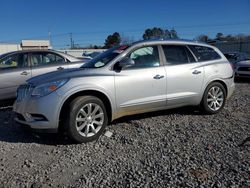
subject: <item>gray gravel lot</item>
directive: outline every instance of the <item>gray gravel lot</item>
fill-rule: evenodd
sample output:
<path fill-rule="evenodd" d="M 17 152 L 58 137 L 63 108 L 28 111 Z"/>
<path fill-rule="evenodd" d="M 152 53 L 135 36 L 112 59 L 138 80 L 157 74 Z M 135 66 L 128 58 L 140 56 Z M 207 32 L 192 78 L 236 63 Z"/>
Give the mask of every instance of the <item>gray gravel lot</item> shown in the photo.
<path fill-rule="evenodd" d="M 114 134 L 109 138 L 103 135 L 98 141 L 81 145 L 72 144 L 67 138 L 63 138 L 57 135 L 36 135 L 23 129 L 13 122 L 11 108 L 0 109 L 0 187 L 109 187 L 226 187 L 250 187 L 250 140 L 248 141 L 250 134 L 250 82 L 237 82 L 235 94 L 228 102 L 222 112 L 216 115 L 203 115 L 193 108 L 184 108 L 140 115 L 123 118 L 111 124 L 107 129 Z"/>

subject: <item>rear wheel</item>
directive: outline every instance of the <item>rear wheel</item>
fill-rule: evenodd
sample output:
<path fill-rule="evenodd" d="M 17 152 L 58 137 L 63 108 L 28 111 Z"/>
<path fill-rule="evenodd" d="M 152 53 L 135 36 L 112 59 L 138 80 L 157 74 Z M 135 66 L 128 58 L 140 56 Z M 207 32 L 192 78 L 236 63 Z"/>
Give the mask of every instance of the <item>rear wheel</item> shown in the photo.
<path fill-rule="evenodd" d="M 107 125 L 108 121 L 107 113 L 105 107 L 103 103 L 100 99 L 93 96 L 82 96 L 77 98 L 70 103 L 69 113 L 66 124 L 66 131 L 70 138 L 79 143 L 84 143 L 92 141 L 97 139 L 102 133 Z"/>
<path fill-rule="evenodd" d="M 201 104 L 202 109 L 205 113 L 210 114 L 215 114 L 222 110 L 225 104 L 226 98 L 226 91 L 223 85 L 217 82 L 212 82 L 214 83 L 209 84 L 204 93 L 203 98 Z"/>

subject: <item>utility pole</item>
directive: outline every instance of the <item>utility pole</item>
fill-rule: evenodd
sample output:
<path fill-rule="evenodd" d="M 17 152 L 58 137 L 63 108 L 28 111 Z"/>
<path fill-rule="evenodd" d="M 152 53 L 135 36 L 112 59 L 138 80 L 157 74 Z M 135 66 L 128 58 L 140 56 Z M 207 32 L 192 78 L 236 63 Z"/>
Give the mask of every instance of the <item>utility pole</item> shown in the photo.
<path fill-rule="evenodd" d="M 72 50 L 74 45 L 73 42 L 73 36 L 71 32 L 70 34 L 70 45 Z"/>
<path fill-rule="evenodd" d="M 242 42 L 243 44 L 242 39 L 240 36 L 239 43 L 239 51 L 242 52 Z"/>
<path fill-rule="evenodd" d="M 52 46 L 51 35 L 51 31 L 48 32 L 49 37 L 49 41 L 51 48 Z"/>

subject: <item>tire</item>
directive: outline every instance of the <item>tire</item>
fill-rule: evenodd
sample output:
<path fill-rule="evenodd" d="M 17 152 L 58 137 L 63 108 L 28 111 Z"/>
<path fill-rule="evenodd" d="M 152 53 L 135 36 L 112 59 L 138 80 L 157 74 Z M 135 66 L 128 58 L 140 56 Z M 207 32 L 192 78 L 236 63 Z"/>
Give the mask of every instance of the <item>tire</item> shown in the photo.
<path fill-rule="evenodd" d="M 203 95 L 203 97 L 200 105 L 202 110 L 205 114 L 216 114 L 222 110 L 225 104 L 226 100 L 226 91 L 224 87 L 221 83 L 216 82 L 212 82 L 214 83 L 209 84 L 206 89 Z"/>
<path fill-rule="evenodd" d="M 66 131 L 69 137 L 73 140 L 78 143 L 85 143 L 93 141 L 99 138 L 100 136 L 103 132 L 108 123 L 108 118 L 107 114 L 106 109 L 103 103 L 99 98 L 92 96 L 80 96 L 82 97 L 78 97 L 71 102 L 69 106 L 69 111 L 68 115 L 66 119 L 66 126 L 65 124 Z"/>

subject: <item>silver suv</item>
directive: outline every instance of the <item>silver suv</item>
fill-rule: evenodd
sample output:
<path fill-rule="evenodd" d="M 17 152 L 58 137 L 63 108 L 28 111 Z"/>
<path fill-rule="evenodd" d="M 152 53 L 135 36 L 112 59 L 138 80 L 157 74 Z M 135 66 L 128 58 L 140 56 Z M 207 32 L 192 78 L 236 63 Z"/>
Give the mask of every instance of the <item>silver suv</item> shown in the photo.
<path fill-rule="evenodd" d="M 18 90 L 18 97 L 14 106 L 14 110 L 17 115 L 15 120 L 32 128 L 37 130 L 56 131 L 60 128 L 67 132 L 70 138 L 80 143 L 92 141 L 98 138 L 104 130 L 107 124 L 117 118 L 128 115 L 191 105 L 200 106 L 203 111 L 209 114 L 214 114 L 219 112 L 223 108 L 226 101 L 232 94 L 234 89 L 234 81 L 233 71 L 228 61 L 220 51 L 216 48 L 206 44 L 188 41 L 170 40 L 167 41 L 161 40 L 137 42 L 130 46 L 119 46 L 112 48 L 85 64 L 80 68 L 53 72 L 30 79 L 27 84 L 20 86 Z"/>

